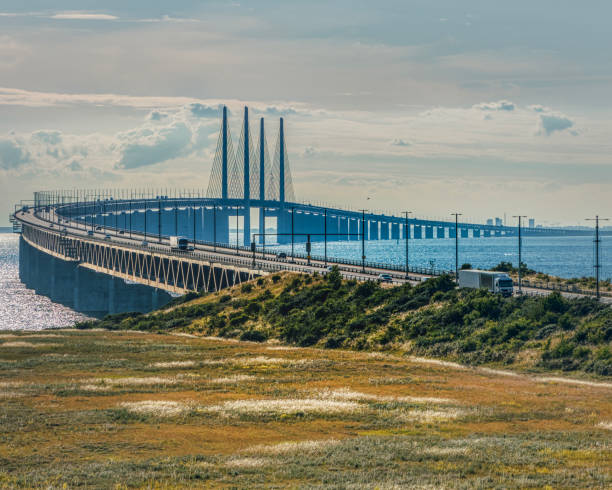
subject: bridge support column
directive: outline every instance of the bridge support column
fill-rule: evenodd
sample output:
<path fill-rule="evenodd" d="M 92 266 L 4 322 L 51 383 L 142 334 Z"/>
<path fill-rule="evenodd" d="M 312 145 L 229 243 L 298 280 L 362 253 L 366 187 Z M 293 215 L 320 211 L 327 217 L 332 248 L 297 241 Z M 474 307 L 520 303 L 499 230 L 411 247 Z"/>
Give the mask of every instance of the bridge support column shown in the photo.
<path fill-rule="evenodd" d="M 456 231 L 454 227 L 449 227 L 449 238 L 456 238 Z"/>
<path fill-rule="evenodd" d="M 428 239 L 433 239 L 433 227 L 429 226 L 426 226 L 425 229 L 425 238 Z"/>
<path fill-rule="evenodd" d="M 460 234 L 461 238 L 468 238 L 469 236 L 469 229 L 465 228 L 460 228 Z"/>
<path fill-rule="evenodd" d="M 358 220 L 353 218 L 349 218 L 348 220 L 349 232 L 349 237 L 348 237 L 350 241 L 355 241 L 361 239 L 358 235 L 359 231 L 359 222 Z"/>
<path fill-rule="evenodd" d="M 251 221 L 250 210 L 251 210 L 250 203 L 246 202 L 243 214 L 243 245 L 249 247 L 252 239 Z"/>
<path fill-rule="evenodd" d="M 500 230 L 495 230 L 495 237 L 498 237 L 502 236 L 502 231 Z"/>
<path fill-rule="evenodd" d="M 485 230 L 484 231 L 484 237 L 490 237 L 491 235 L 491 230 L 487 230 L 489 229 Z"/>
<path fill-rule="evenodd" d="M 383 240 L 389 240 L 389 222 L 387 222 L 383 221 L 382 223 L 381 221 L 380 235 L 380 239 Z"/>
<path fill-rule="evenodd" d="M 346 216 L 342 216 L 338 217 L 338 233 L 342 233 L 339 235 L 333 238 L 333 240 L 344 241 L 348 240 L 348 236 L 345 234 L 348 233 L 348 221 L 349 221 Z"/>
<path fill-rule="evenodd" d="M 379 223 L 378 221 L 370 220 L 369 223 L 369 240 L 378 240 L 379 238 Z"/>
<path fill-rule="evenodd" d="M 76 263 L 72 261 L 65 261 L 48 255 L 48 259 L 52 264 L 52 282 L 53 286 L 51 291 L 50 298 L 53 302 L 59 303 L 70 307 L 74 307 L 74 294 L 73 290 L 74 270 L 76 266 Z"/>
<path fill-rule="evenodd" d="M 414 225 L 413 230 L 413 238 L 416 239 L 422 239 L 422 226 L 420 225 Z"/>
<path fill-rule="evenodd" d="M 443 238 L 445 238 L 445 228 L 443 227 L 437 227 L 437 232 L 436 236 L 438 239 Z"/>
<path fill-rule="evenodd" d="M 93 316 L 99 317 L 108 313 L 109 299 L 109 285 L 108 287 L 109 276 L 104 274 L 95 272 L 83 267 L 77 266 L 74 271 L 73 301 L 75 310 Z"/>
<path fill-rule="evenodd" d="M 392 223 L 391 226 L 391 239 L 395 240 L 399 240 L 400 236 L 400 230 L 399 223 Z"/>
<path fill-rule="evenodd" d="M 277 223 L 278 243 L 281 244 L 286 244 L 291 243 L 291 235 L 290 237 L 291 230 L 292 214 L 292 210 L 281 206 L 278 212 Z M 297 226 L 295 226 L 295 231 L 297 231 Z M 294 216 L 297 217 L 297 212 Z"/>
<path fill-rule="evenodd" d="M 473 229 L 472 232 L 474 238 L 479 238 L 481 234 L 481 230 L 479 229 Z"/>

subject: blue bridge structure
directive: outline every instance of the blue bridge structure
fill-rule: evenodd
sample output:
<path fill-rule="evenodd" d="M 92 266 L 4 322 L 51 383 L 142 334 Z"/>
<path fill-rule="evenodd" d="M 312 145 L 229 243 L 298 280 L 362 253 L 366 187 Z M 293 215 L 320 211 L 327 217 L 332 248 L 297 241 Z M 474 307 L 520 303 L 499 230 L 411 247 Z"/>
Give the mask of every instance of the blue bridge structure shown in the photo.
<path fill-rule="evenodd" d="M 291 176 L 283 117 L 280 122 L 272 159 L 267 148 L 264 118 L 259 119 L 256 144 L 251 135 L 249 112 L 245 107 L 240 137 L 234 149 L 228 122 L 228 112 L 225 106 L 207 190 L 117 190 L 79 189 L 35 192 L 33 201 L 22 201 L 10 216 L 15 232 L 20 233 L 20 278 L 29 287 L 61 303 L 94 316 L 131 311 L 148 311 L 167 303 L 173 295 L 204 291 L 217 291 L 258 277 L 284 270 L 309 273 L 324 271 L 331 265 L 337 265 L 344 277 L 371 281 L 384 272 L 396 282 L 414 281 L 443 272 L 408 266 L 408 239 L 481 238 L 518 235 L 516 227 L 417 218 L 321 206 L 297 201 Z M 377 264 L 365 261 L 366 240 L 406 240 L 406 265 Z M 310 257 L 310 243 L 321 241 L 361 241 L 362 260 L 338 257 Z M 555 228 L 521 228 L 522 236 L 563 236 L 592 234 L 591 230 Z M 292 254 L 291 260 L 271 252 L 267 245 L 306 242 L 306 254 Z M 173 246 L 172 236 L 185 236 L 191 243 L 191 250 L 180 250 Z"/>

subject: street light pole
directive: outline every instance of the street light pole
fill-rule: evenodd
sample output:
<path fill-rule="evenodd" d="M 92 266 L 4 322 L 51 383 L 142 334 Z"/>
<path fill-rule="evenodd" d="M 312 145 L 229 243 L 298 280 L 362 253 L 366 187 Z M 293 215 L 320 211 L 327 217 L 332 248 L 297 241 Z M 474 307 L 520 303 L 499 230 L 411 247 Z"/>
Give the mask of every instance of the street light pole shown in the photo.
<path fill-rule="evenodd" d="M 410 211 L 404 211 L 405 219 L 405 229 L 404 233 L 405 243 L 405 279 L 408 280 L 409 274 L 409 237 L 410 233 L 409 224 L 409 214 L 413 213 Z"/>
<path fill-rule="evenodd" d="M 600 298 L 600 269 L 601 267 L 599 257 L 599 249 L 601 241 L 599 234 L 599 221 L 608 221 L 608 218 L 601 218 L 597 215 L 594 219 L 587 219 L 587 221 L 595 221 L 595 241 L 594 239 L 595 247 L 595 261 L 596 283 L 596 297 L 598 301 Z"/>
<path fill-rule="evenodd" d="M 455 216 L 455 280 L 458 284 L 458 236 L 459 238 L 458 229 L 458 216 L 462 215 L 462 213 L 451 213 L 451 216 Z"/>
<path fill-rule="evenodd" d="M 162 200 L 158 199 L 158 242 L 161 243 L 162 241 L 162 216 L 161 201 Z"/>
<path fill-rule="evenodd" d="M 366 260 L 365 251 L 365 213 L 366 211 L 367 210 L 364 209 L 360 210 L 362 213 L 361 233 L 362 237 L 362 273 L 365 273 L 365 258 Z"/>
<path fill-rule="evenodd" d="M 516 215 L 512 217 L 518 218 L 518 282 L 519 294 L 523 293 L 522 292 L 522 250 L 521 227 L 521 219 L 528 217 L 521 215 Z"/>

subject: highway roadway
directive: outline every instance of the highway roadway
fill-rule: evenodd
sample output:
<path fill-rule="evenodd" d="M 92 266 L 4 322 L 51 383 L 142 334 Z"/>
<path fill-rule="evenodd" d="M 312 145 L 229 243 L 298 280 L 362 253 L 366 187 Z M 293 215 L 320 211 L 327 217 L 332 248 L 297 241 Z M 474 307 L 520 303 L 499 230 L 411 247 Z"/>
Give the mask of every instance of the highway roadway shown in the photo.
<path fill-rule="evenodd" d="M 325 261 L 299 257 L 282 259 L 278 257 L 276 253 L 256 251 L 254 255 L 250 250 L 228 246 L 197 243 L 193 251 L 179 251 L 171 249 L 168 238 L 161 237 L 161 242 L 157 235 L 147 234 L 132 231 L 130 236 L 129 232 L 96 226 L 94 230 L 80 223 L 60 218 L 52 210 L 43 217 L 41 213 L 35 214 L 30 210 L 17 212 L 16 217 L 23 222 L 45 228 L 51 227 L 57 231 L 65 230 L 67 235 L 86 240 L 110 242 L 140 249 L 146 248 L 152 252 L 161 252 L 171 255 L 183 256 L 187 255 L 212 262 L 240 265 L 253 268 L 253 258 L 255 254 L 255 268 L 264 272 L 285 271 L 292 271 L 312 274 L 316 272 L 325 274 L 333 265 L 337 266 L 342 276 L 347 279 L 355 279 L 359 281 L 377 280 L 380 274 L 389 274 L 392 278 L 392 284 L 398 285 L 408 282 L 414 285 L 431 278 L 431 275 L 410 272 L 407 280 L 404 270 L 392 270 L 367 266 L 364 271 L 361 265 L 336 263 L 332 260 Z M 523 287 L 523 293 L 531 295 L 549 295 L 552 290 Z M 560 293 L 565 297 L 572 298 L 587 296 L 583 294 L 564 291 Z M 612 305 L 612 297 L 602 297 L 601 301 Z M 514 294 L 518 294 L 516 286 Z"/>

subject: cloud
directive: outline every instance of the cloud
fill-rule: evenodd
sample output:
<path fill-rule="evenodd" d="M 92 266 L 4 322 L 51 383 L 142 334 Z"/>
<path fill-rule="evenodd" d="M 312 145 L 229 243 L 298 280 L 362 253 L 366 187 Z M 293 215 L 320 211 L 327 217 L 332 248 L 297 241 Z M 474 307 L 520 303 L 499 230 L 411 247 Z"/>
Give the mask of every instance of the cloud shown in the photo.
<path fill-rule="evenodd" d="M 501 100 L 496 102 L 490 102 L 477 104 L 472 107 L 483 111 L 513 111 L 516 109 L 516 105 L 512 102 L 505 100 Z"/>
<path fill-rule="evenodd" d="M 115 165 L 115 169 L 132 169 L 164 162 L 187 154 L 191 145 L 192 132 L 184 123 L 180 122 L 156 131 L 145 129 L 139 132 L 131 132 L 123 137 L 129 142 L 122 144 L 120 160 Z M 133 137 L 136 141 L 130 141 Z"/>
<path fill-rule="evenodd" d="M 8 170 L 16 168 L 30 161 L 30 155 L 19 143 L 14 140 L 6 139 L 0 139 L 0 169 Z"/>
<path fill-rule="evenodd" d="M 575 122 L 568 117 L 561 114 L 541 114 L 539 124 L 538 134 L 550 135 L 555 132 L 560 132 L 573 127 Z M 572 134 L 576 135 L 577 133 L 573 130 Z"/>
<path fill-rule="evenodd" d="M 118 20 L 118 17 L 113 15 L 97 13 L 87 12 L 63 12 L 52 15 L 48 18 L 62 20 Z"/>
<path fill-rule="evenodd" d="M 391 143 L 392 146 L 396 146 L 405 147 L 411 146 L 411 143 L 406 141 L 403 139 L 394 139 Z"/>
<path fill-rule="evenodd" d="M 164 119 L 168 118 L 168 114 L 157 111 L 152 111 L 147 117 L 147 119 L 151 121 L 160 121 Z"/>
<path fill-rule="evenodd" d="M 537 104 L 533 105 L 528 106 L 528 108 L 535 112 L 539 113 L 546 112 L 550 112 L 550 108 Z"/>
<path fill-rule="evenodd" d="M 78 161 L 74 160 L 69 164 L 68 164 L 66 168 L 69 170 L 74 172 L 83 170 L 83 168 L 81 164 Z"/>
<path fill-rule="evenodd" d="M 60 131 L 50 130 L 40 130 L 32 133 L 32 140 L 36 141 L 50 145 L 59 145 L 62 141 L 62 134 Z"/>
<path fill-rule="evenodd" d="M 294 115 L 298 113 L 296 110 L 290 107 L 285 108 L 273 106 L 272 106 L 265 108 L 265 114 L 272 116 L 283 116 Z"/>
<path fill-rule="evenodd" d="M 222 109 L 222 105 L 220 104 L 216 106 L 205 105 L 200 103 L 194 103 L 189 105 L 189 109 L 192 115 L 198 118 L 218 118 L 220 115 Z"/>

